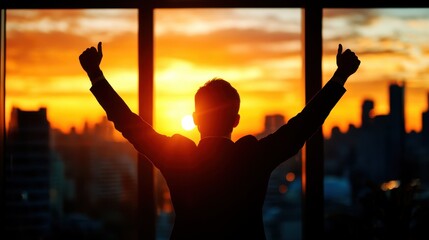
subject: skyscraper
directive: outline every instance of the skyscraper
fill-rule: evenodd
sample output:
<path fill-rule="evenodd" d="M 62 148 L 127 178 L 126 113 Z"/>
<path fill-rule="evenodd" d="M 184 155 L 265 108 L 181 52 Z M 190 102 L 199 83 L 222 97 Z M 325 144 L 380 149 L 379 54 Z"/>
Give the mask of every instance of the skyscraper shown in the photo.
<path fill-rule="evenodd" d="M 388 163 L 385 165 L 390 167 L 390 178 L 393 179 L 404 178 L 401 166 L 405 166 L 404 159 L 405 135 L 405 114 L 404 97 L 405 83 L 403 82 L 401 83 L 394 83 L 389 86 L 390 107 L 389 120 L 389 129 L 390 129 L 388 138 L 389 142 L 389 151 L 387 151 L 388 157 Z"/>
<path fill-rule="evenodd" d="M 365 99 L 362 105 L 361 122 L 361 127 L 364 128 L 369 127 L 371 124 L 373 118 L 372 114 L 374 107 L 374 102 L 373 100 Z"/>
<path fill-rule="evenodd" d="M 47 119 L 46 108 L 41 108 L 37 111 L 24 111 L 17 108 L 13 108 L 11 117 L 9 130 L 6 141 L 8 148 L 5 161 L 5 228 L 7 236 L 14 236 L 14 239 L 39 239 L 49 232 L 51 220 L 49 191 L 50 185 L 50 161 L 51 155 L 49 145 L 49 133 L 50 125 Z"/>

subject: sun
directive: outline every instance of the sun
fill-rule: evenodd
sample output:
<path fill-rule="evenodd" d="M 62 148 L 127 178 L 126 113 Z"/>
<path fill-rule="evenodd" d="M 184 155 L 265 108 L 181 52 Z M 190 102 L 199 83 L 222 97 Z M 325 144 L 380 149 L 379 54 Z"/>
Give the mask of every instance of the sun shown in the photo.
<path fill-rule="evenodd" d="M 183 117 L 181 122 L 182 124 L 182 128 L 187 131 L 193 130 L 195 127 L 195 125 L 193 121 L 193 117 L 191 115 L 187 115 Z"/>

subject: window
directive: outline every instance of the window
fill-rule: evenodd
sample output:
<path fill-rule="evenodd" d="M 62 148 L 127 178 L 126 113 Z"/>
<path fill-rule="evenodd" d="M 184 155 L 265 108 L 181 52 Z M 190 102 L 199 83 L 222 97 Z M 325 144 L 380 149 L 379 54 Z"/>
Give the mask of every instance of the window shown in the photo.
<path fill-rule="evenodd" d="M 137 111 L 137 10 L 93 10 L 7 10 L 6 29 L 6 104 L 7 144 L 5 165 L 5 189 L 6 221 L 8 234 L 25 237 L 34 236 L 58 239 L 65 237 L 95 239 L 111 237 L 115 239 L 133 239 L 137 234 L 135 223 L 137 205 L 137 188 L 136 153 L 132 146 L 114 131 L 113 125 L 105 118 L 105 114 L 89 90 L 91 85 L 85 73 L 80 66 L 78 57 L 85 48 L 96 45 L 98 41 L 102 41 L 105 51 L 104 58 L 101 65 L 106 77 L 133 110 Z"/>
<path fill-rule="evenodd" d="M 199 134 L 197 128 L 187 129 L 181 123 L 194 112 L 194 93 L 208 80 L 217 76 L 228 80 L 239 91 L 241 99 L 240 123 L 233 133 L 233 141 L 247 134 L 252 134 L 260 138 L 274 131 L 302 109 L 304 102 L 304 83 L 302 77 L 301 14 L 300 9 L 155 9 L 155 129 L 167 135 L 179 133 L 199 142 Z M 301 239 L 301 186 L 299 181 L 301 173 L 300 154 L 281 165 L 272 174 L 264 208 L 264 220 L 268 239 Z M 156 179 L 166 189 L 158 194 L 158 214 L 163 217 L 159 219 L 157 228 L 171 227 L 174 216 L 169 198 L 168 190 L 159 172 Z M 159 232 L 164 237 L 169 236 L 169 231 Z"/>
<path fill-rule="evenodd" d="M 335 61 L 336 48 L 339 41 L 346 48 L 350 48 L 358 54 L 362 62 L 357 74 L 351 77 L 346 84 L 348 91 L 333 111 L 324 126 L 325 136 L 325 200 L 326 230 L 333 239 L 339 233 L 343 238 L 349 236 L 365 239 L 374 237 L 382 239 L 394 237 L 404 239 L 418 236 L 427 220 L 428 200 L 427 196 L 429 183 L 426 174 L 428 170 L 428 133 L 429 85 L 427 70 L 427 31 L 429 9 L 325 9 L 323 21 L 323 48 L 324 78 L 325 83 L 333 71 L 331 63 Z M 347 228 L 349 232 L 341 231 Z"/>

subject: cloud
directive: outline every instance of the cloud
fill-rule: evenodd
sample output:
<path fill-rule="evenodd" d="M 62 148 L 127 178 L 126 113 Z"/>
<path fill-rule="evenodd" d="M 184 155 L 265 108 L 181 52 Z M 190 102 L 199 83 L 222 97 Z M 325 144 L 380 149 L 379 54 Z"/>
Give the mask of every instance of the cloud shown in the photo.
<path fill-rule="evenodd" d="M 369 22 L 374 18 L 378 16 L 379 16 L 379 12 L 375 9 L 360 8 L 335 8 L 331 9 L 324 9 L 323 11 L 323 15 L 324 19 L 348 19 L 348 20 L 352 19 L 355 21 L 359 20 L 359 22 L 363 22 L 367 21 Z"/>
<path fill-rule="evenodd" d="M 259 29 L 235 29 L 231 28 L 211 32 L 209 33 L 189 36 L 178 34 L 161 35 L 156 38 L 156 56 L 170 58 L 185 59 L 200 66 L 214 65 L 219 66 L 245 66 L 259 59 L 283 58 L 288 55 L 293 55 L 300 54 L 300 48 L 293 47 L 285 48 L 288 42 L 300 41 L 300 35 L 281 32 L 269 32 Z M 273 46 L 270 50 L 269 46 Z"/>
<path fill-rule="evenodd" d="M 106 52 L 101 65 L 107 76 L 117 76 L 120 81 L 112 81 L 125 98 L 136 97 L 136 90 L 129 80 L 137 81 L 137 32 L 122 29 L 114 30 L 108 30 L 102 26 L 95 32 L 95 26 L 83 28 L 78 19 L 99 17 L 97 19 L 109 18 L 113 20 L 122 16 L 114 16 L 118 11 L 90 10 L 91 11 L 74 10 L 10 10 L 7 17 L 6 62 L 6 90 L 7 102 L 23 101 L 27 99 L 35 104 L 47 98 L 54 99 L 72 98 L 73 96 L 77 99 L 90 95 L 88 91 L 90 83 L 78 60 L 80 54 L 88 47 L 96 45 L 98 41 L 102 41 Z M 93 39 L 79 29 L 93 30 Z M 128 11 L 119 11 L 125 14 L 121 17 L 129 20 Z M 121 81 L 131 86 L 120 86 Z M 126 74 L 131 71 L 135 74 Z M 123 19 L 119 22 L 129 21 Z M 121 80 L 120 77 L 127 77 Z"/>
<path fill-rule="evenodd" d="M 83 50 L 91 46 L 96 46 L 96 42 L 92 42 L 85 38 L 68 33 L 58 32 L 43 33 L 27 32 L 18 32 L 6 40 L 6 59 L 7 63 L 6 67 L 8 74 L 20 76 L 32 75 L 35 76 L 56 76 L 81 75 L 82 71 L 78 59 Z M 102 65 L 111 69 L 118 69 L 134 67 L 135 70 L 137 63 L 137 35 L 130 33 L 115 37 L 109 41 L 104 42 L 104 46 L 106 53 Z M 99 42 L 105 39 L 100 38 Z"/>
<path fill-rule="evenodd" d="M 178 33 L 188 35 L 203 34 L 228 28 L 243 29 L 256 28 L 268 31 L 301 32 L 300 17 L 300 9 L 242 9 L 230 8 L 228 9 L 159 9 L 155 10 L 155 29 L 156 35 L 160 35 Z"/>
<path fill-rule="evenodd" d="M 9 10 L 7 16 L 7 30 L 20 32 L 24 31 L 45 33 L 52 32 L 67 32 L 74 35 L 83 36 L 88 38 L 99 34 L 108 35 L 117 35 L 126 32 L 137 32 L 137 9 L 92 9 L 88 10 L 68 9 L 61 9 L 59 10 L 53 9 L 51 10 Z"/>

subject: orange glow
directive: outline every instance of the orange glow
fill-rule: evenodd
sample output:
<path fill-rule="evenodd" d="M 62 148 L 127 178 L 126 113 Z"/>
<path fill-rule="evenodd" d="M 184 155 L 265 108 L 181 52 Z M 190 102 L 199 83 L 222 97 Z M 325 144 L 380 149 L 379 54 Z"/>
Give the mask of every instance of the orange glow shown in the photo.
<path fill-rule="evenodd" d="M 208 10 L 200 9 L 156 9 L 155 14 L 155 49 L 154 128 L 165 135 L 180 133 L 197 141 L 199 137 L 198 129 L 184 130 L 181 121 L 184 115 L 193 114 L 193 94 L 206 81 L 214 77 L 221 77 L 231 82 L 238 90 L 242 99 L 240 123 L 233 133 L 233 140 L 247 134 L 256 134 L 264 131 L 264 116 L 270 114 L 283 114 L 287 121 L 304 107 L 304 82 L 302 78 L 302 63 L 299 9 L 279 10 L 259 9 L 269 17 L 259 21 L 236 14 L 230 9 Z M 92 124 L 99 121 L 104 112 L 89 91 L 91 84 L 79 64 L 78 57 L 82 50 L 103 40 L 104 57 L 101 66 L 106 77 L 134 112 L 138 112 L 138 65 L 137 10 L 125 9 L 113 10 L 7 10 L 5 121 L 8 127 L 11 109 L 15 107 L 30 110 L 47 107 L 48 118 L 52 127 L 67 132 L 72 126 L 80 132 L 86 122 Z M 368 36 L 362 37 L 354 36 L 353 39 L 343 38 L 343 46 L 353 48 L 362 60 L 361 68 L 346 83 L 347 92 L 328 117 L 323 127 L 325 136 L 329 138 L 332 127 L 337 126 L 344 132 L 348 130 L 350 123 L 359 128 L 362 101 L 369 98 L 375 101 L 374 115 L 387 114 L 389 110 L 388 101 L 388 83 L 394 80 L 407 80 L 407 86 L 405 94 L 406 116 L 406 128 L 408 132 L 421 130 L 421 113 L 428 110 L 427 95 L 429 91 L 428 77 L 424 59 L 428 59 L 426 47 L 416 45 L 408 46 L 400 41 L 398 36 L 383 38 L 385 44 L 381 45 Z M 328 81 L 335 69 L 335 56 L 337 43 L 324 38 L 323 69 L 323 82 Z M 285 28 L 283 23 L 274 21 L 275 16 L 298 16 Z M 404 50 L 398 51 L 390 50 L 376 51 L 380 46 Z M 327 29 L 323 33 L 333 33 Z"/>
<path fill-rule="evenodd" d="M 162 211 L 166 213 L 172 213 L 173 211 L 173 207 L 171 203 L 171 199 L 170 192 L 168 191 L 164 191 L 163 194 L 163 200 Z"/>
<path fill-rule="evenodd" d="M 293 172 L 288 172 L 285 177 L 285 179 L 289 182 L 290 182 L 294 181 L 296 176 L 295 175 Z"/>
<path fill-rule="evenodd" d="M 281 194 L 285 194 L 287 192 L 288 188 L 286 185 L 282 184 L 279 186 L 279 191 Z"/>
<path fill-rule="evenodd" d="M 388 191 L 399 187 L 400 185 L 400 181 L 396 180 L 392 180 L 388 182 L 386 182 L 381 184 L 381 189 L 384 191 Z"/>

